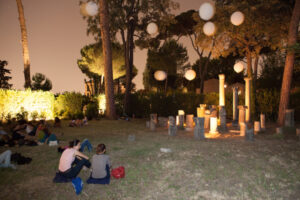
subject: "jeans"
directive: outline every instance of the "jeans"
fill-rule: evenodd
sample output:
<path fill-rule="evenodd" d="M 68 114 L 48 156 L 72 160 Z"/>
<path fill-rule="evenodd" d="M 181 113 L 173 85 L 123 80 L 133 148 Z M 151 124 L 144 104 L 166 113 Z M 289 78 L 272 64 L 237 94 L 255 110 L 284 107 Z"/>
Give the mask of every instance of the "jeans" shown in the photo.
<path fill-rule="evenodd" d="M 88 151 L 91 152 L 92 150 L 92 146 L 88 139 L 84 139 L 81 144 L 81 146 L 79 150 L 81 152 L 83 152 L 85 147 L 87 147 Z"/>
<path fill-rule="evenodd" d="M 80 159 L 76 158 L 75 159 L 73 163 L 72 162 L 72 167 L 68 170 L 64 172 L 59 172 L 61 175 L 67 178 L 75 178 L 80 172 L 83 167 L 84 166 L 88 167 L 89 169 L 91 165 L 90 161 L 83 158 Z"/>
<path fill-rule="evenodd" d="M 12 154 L 11 150 L 6 150 L 6 151 L 0 154 L 0 167 L 10 167 L 12 166 L 10 162 L 11 158 L 11 154 Z"/>

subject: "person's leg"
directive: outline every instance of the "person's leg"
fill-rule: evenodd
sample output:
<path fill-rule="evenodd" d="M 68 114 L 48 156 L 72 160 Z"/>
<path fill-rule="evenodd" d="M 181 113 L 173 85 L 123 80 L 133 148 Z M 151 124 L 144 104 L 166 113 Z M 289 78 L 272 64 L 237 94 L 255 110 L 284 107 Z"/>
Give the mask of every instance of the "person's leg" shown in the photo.
<path fill-rule="evenodd" d="M 93 151 L 92 150 L 92 146 L 88 139 L 84 139 L 81 144 L 80 150 L 78 151 L 83 152 L 85 147 L 87 147 L 89 152 Z"/>
<path fill-rule="evenodd" d="M 14 165 L 10 163 L 11 159 L 11 154 L 12 154 L 11 150 L 8 150 L 6 151 L 1 154 L 0 155 L 0 167 L 11 167 L 15 169 L 16 168 L 15 165 Z"/>
<path fill-rule="evenodd" d="M 74 166 L 66 173 L 63 173 L 64 176 L 68 178 L 75 178 L 79 173 L 83 167 L 84 166 L 88 167 L 89 169 L 91 165 L 91 163 L 89 161 L 83 158 L 81 160 L 76 158 L 74 162 L 73 161 Z"/>

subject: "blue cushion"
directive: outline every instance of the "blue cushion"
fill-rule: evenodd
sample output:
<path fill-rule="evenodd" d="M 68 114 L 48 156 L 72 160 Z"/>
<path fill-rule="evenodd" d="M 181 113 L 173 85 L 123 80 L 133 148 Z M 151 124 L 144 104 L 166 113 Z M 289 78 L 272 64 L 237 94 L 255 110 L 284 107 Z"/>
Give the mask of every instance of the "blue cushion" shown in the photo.
<path fill-rule="evenodd" d="M 83 188 L 83 180 L 82 182 L 81 178 L 77 177 L 73 179 L 72 180 L 72 184 L 74 188 L 77 195 L 79 195 L 81 192 Z"/>
<path fill-rule="evenodd" d="M 110 177 L 100 178 L 102 179 L 97 179 L 90 177 L 86 182 L 89 184 L 109 184 L 110 182 Z"/>
<path fill-rule="evenodd" d="M 70 182 L 73 180 L 71 178 L 67 178 L 63 176 L 58 172 L 57 172 L 53 180 L 54 183 L 63 183 Z"/>

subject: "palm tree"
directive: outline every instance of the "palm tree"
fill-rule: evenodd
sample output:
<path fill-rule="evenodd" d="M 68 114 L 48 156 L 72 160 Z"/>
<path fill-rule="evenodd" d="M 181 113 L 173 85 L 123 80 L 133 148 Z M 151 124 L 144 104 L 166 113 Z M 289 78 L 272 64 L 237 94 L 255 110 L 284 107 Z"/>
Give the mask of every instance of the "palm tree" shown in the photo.
<path fill-rule="evenodd" d="M 23 9 L 22 0 L 16 0 L 18 9 L 20 26 L 21 28 L 21 35 L 23 51 L 24 70 L 25 83 L 24 87 L 27 88 L 31 88 L 30 68 L 30 63 L 28 45 L 27 36 L 27 32 L 25 22 L 24 13 Z"/>
<path fill-rule="evenodd" d="M 290 93 L 292 78 L 294 64 L 295 58 L 295 54 L 293 50 L 288 50 L 286 57 L 286 58 L 283 77 L 282 84 L 281 92 L 279 109 L 277 122 L 280 126 L 284 124 L 285 116 L 285 111 L 288 107 L 289 103 Z M 288 37 L 288 47 L 291 47 L 297 43 L 297 36 L 300 17 L 300 0 L 296 0 L 293 11 L 290 23 Z"/>
<path fill-rule="evenodd" d="M 99 1 L 100 19 L 100 26 L 102 42 L 104 61 L 104 67 L 105 85 L 106 107 L 106 116 L 110 119 L 116 119 L 116 114 L 114 96 L 113 86 L 112 59 L 112 53 L 109 28 L 109 19 L 108 8 L 108 4 L 106 0 L 101 0 Z"/>

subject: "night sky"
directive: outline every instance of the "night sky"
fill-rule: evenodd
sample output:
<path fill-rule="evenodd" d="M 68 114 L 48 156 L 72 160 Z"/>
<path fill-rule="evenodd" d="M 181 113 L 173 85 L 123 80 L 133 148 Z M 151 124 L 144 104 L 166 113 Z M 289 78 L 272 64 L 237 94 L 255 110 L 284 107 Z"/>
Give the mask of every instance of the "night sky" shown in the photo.
<path fill-rule="evenodd" d="M 54 93 L 66 91 L 73 91 L 84 92 L 84 78 L 87 78 L 79 69 L 76 62 L 80 57 L 80 49 L 86 45 L 95 42 L 92 36 L 88 37 L 86 33 L 87 25 L 80 14 L 79 0 L 22 0 L 25 16 L 29 48 L 29 53 L 31 65 L 31 76 L 37 72 L 45 74 L 52 82 L 53 87 L 52 90 Z M 10 69 L 12 78 L 10 81 L 15 89 L 24 89 L 24 76 L 23 71 L 24 67 L 23 63 L 21 37 L 21 32 L 18 17 L 17 5 L 15 0 L 0 0 L 0 60 L 5 60 L 9 62 L 6 68 Z M 138 69 L 138 74 L 133 81 L 137 85 L 137 89 L 143 89 L 142 76 L 146 61 L 146 50 L 142 51 L 136 48 L 134 60 L 134 64 Z M 180 5 L 180 9 L 174 13 L 177 14 L 192 9 L 198 10 L 202 0 L 176 0 Z M 189 62 L 193 63 L 197 57 L 196 53 L 192 50 L 189 40 L 185 39 L 179 40 L 188 48 Z"/>

